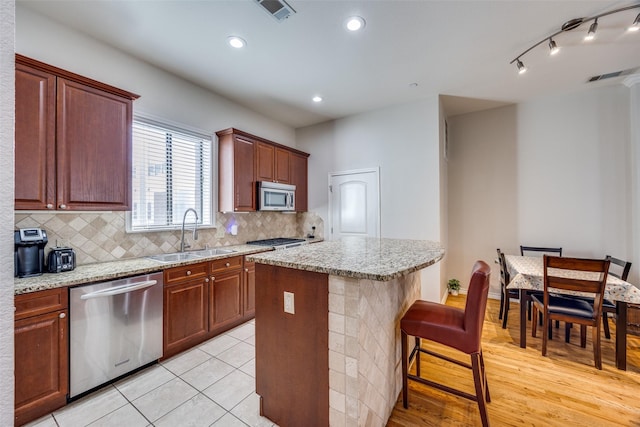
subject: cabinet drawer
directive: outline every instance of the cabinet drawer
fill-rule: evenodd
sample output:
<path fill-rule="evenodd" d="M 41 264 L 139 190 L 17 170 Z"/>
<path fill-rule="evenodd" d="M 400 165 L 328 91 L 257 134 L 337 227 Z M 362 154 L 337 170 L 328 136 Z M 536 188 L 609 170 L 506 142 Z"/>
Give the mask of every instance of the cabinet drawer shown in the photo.
<path fill-rule="evenodd" d="M 208 276 L 208 264 L 204 262 L 200 263 L 167 269 L 164 274 L 164 283 L 168 284 L 186 279 L 194 279 Z"/>
<path fill-rule="evenodd" d="M 211 274 L 218 274 L 229 270 L 238 269 L 242 267 L 243 256 L 236 256 L 233 257 L 216 260 L 210 262 L 211 268 Z"/>
<path fill-rule="evenodd" d="M 68 307 L 68 287 L 54 289 L 34 292 L 15 296 L 14 302 L 15 306 L 15 320 L 23 319 L 42 314 L 65 309 Z"/>

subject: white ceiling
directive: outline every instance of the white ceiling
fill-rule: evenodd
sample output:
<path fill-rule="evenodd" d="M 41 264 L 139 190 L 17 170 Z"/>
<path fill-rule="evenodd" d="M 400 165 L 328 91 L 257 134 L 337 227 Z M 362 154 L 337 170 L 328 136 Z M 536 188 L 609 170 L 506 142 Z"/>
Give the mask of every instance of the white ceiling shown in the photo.
<path fill-rule="evenodd" d="M 24 6 L 213 91 L 265 115 L 296 128 L 365 111 L 440 95 L 450 95 L 445 104 L 448 114 L 453 115 L 530 99 L 555 93 L 578 91 L 587 87 L 621 83 L 622 77 L 594 83 L 585 82 L 593 75 L 640 67 L 640 32 L 628 33 L 624 31 L 640 10 L 635 9 L 600 18 L 596 40 L 588 44 L 582 41 L 589 23 L 555 38 L 562 50 L 558 56 L 549 57 L 546 42 L 521 58 L 530 70 L 521 76 L 510 61 L 532 45 L 559 30 L 562 24 L 572 18 L 593 16 L 616 8 L 640 4 L 636 1 L 526 0 L 497 1 L 419 0 L 287 0 L 297 13 L 281 23 L 270 16 L 253 0 L 116 0 L 18 0 L 18 12 Z M 364 30 L 358 33 L 347 33 L 342 25 L 349 15 L 360 15 L 367 21 Z M 229 47 L 226 40 L 228 35 L 239 35 L 247 41 L 247 47 L 240 51 Z M 310 100 L 315 95 L 321 95 L 325 100 L 317 105 Z"/>

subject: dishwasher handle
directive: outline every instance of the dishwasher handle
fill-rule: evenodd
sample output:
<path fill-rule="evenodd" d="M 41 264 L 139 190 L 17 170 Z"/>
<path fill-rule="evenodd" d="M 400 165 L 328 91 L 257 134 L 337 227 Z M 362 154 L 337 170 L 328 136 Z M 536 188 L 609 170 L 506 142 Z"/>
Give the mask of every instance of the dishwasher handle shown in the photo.
<path fill-rule="evenodd" d="M 150 280 L 143 282 L 118 286 L 81 295 L 80 299 L 84 300 L 103 297 L 117 295 L 126 293 L 150 287 L 157 284 L 157 280 Z"/>

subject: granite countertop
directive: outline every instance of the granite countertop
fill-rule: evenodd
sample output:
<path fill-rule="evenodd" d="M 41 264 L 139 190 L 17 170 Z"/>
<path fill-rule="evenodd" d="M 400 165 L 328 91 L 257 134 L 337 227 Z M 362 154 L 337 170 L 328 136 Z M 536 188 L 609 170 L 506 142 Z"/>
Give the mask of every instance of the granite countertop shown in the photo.
<path fill-rule="evenodd" d="M 236 252 L 208 257 L 168 263 L 155 261 L 144 257 L 89 264 L 78 266 L 72 271 L 57 273 L 44 273 L 43 275 L 25 278 L 14 278 L 15 295 L 56 288 L 112 280 L 124 277 L 160 271 L 174 267 L 204 262 L 215 259 L 219 259 L 258 253 L 272 250 L 272 247 L 263 247 L 252 245 L 223 246 L 223 249 L 231 249 Z"/>
<path fill-rule="evenodd" d="M 421 240 L 378 238 L 347 237 L 337 241 L 329 241 L 282 250 L 250 255 L 247 260 L 259 263 L 351 278 L 381 281 L 387 281 L 419 270 L 435 263 L 444 256 L 444 249 L 438 242 Z"/>

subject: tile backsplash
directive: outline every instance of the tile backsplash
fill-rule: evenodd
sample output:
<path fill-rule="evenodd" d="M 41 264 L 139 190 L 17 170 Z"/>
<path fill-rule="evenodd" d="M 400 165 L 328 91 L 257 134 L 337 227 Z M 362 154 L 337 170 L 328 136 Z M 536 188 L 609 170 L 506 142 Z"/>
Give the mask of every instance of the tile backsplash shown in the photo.
<path fill-rule="evenodd" d="M 143 233 L 127 233 L 125 227 L 125 212 L 15 212 L 15 228 L 41 227 L 46 230 L 48 235 L 48 242 L 45 253 L 51 248 L 57 246 L 71 246 L 76 252 L 76 261 L 78 265 L 178 251 L 180 247 L 181 230 Z M 293 214 L 274 212 L 253 212 L 244 214 L 230 213 L 216 213 L 216 228 L 199 228 L 197 241 L 192 241 L 190 232 L 185 231 L 185 239 L 191 244 L 193 249 L 201 249 L 207 245 L 211 247 L 243 244 L 248 241 L 276 237 L 304 237 L 311 233 L 312 226 L 316 226 L 315 237 L 323 237 L 324 233 L 323 221 L 318 215 L 310 212 Z M 229 230 L 233 224 L 237 224 L 237 235 L 232 235 Z"/>

